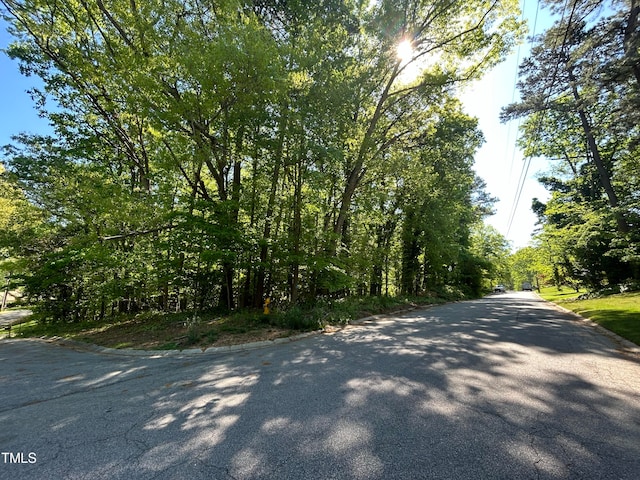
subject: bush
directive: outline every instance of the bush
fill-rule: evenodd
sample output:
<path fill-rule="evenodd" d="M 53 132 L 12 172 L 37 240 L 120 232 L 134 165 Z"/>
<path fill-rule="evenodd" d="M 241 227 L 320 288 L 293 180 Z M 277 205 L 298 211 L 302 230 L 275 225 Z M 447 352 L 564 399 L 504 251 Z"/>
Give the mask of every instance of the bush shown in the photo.
<path fill-rule="evenodd" d="M 347 325 L 351 322 L 360 318 L 401 309 L 418 304 L 431 304 L 442 303 L 447 300 L 460 299 L 462 295 L 458 292 L 449 292 L 444 299 L 435 294 L 424 297 L 401 297 L 379 296 L 345 297 L 337 299 L 322 299 L 312 303 L 294 305 L 287 308 L 280 313 L 274 315 L 271 322 L 279 326 L 299 330 L 313 330 L 322 328 L 328 325 Z"/>
<path fill-rule="evenodd" d="M 298 330 L 313 330 L 322 328 L 324 325 L 320 317 L 320 313 L 319 309 L 306 310 L 299 306 L 293 306 L 281 313 L 277 314 L 276 323 L 282 327 Z"/>

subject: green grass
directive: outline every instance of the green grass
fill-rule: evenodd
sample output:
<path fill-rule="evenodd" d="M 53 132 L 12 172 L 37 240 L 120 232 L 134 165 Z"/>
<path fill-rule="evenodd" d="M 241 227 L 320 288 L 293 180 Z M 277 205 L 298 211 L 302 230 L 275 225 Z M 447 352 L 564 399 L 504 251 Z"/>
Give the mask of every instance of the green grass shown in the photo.
<path fill-rule="evenodd" d="M 547 300 L 552 302 L 557 303 L 564 301 L 572 300 L 576 299 L 580 295 L 586 293 L 584 289 L 577 292 L 573 288 L 563 287 L 559 290 L 558 288 L 554 287 L 542 287 L 540 291 L 540 296 Z"/>
<path fill-rule="evenodd" d="M 595 322 L 613 332 L 635 343 L 640 346 L 640 292 L 610 295 L 604 297 L 585 300 L 577 300 L 576 297 L 580 294 L 565 292 L 564 295 L 553 287 L 552 289 L 542 289 L 541 296 L 545 299 L 551 301 Z"/>
<path fill-rule="evenodd" d="M 14 324 L 12 328 L 12 336 L 15 335 L 23 337 L 52 337 L 57 336 L 67 338 L 71 338 L 76 334 L 90 328 L 94 322 L 85 322 L 61 324 L 51 324 L 41 323 L 33 318 L 33 316 L 26 321 L 18 324 Z"/>

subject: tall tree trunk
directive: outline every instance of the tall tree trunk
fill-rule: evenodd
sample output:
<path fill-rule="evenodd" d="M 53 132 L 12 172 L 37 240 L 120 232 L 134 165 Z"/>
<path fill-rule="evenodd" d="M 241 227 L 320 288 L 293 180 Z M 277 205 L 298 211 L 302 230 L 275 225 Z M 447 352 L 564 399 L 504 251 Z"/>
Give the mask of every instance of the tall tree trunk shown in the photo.
<path fill-rule="evenodd" d="M 601 184 L 607 196 L 610 205 L 614 211 L 615 216 L 619 232 L 625 234 L 629 232 L 629 227 L 621 212 L 618 209 L 619 201 L 616 193 L 612 186 L 610 176 L 601 157 L 599 149 L 594 136 L 592 127 L 586 112 L 582 105 L 582 101 L 578 89 L 576 79 L 573 72 L 573 68 L 569 66 L 568 71 L 569 78 L 574 99 L 578 105 L 577 110 L 585 136 L 587 140 L 587 144 L 594 164 L 596 166 Z"/>
<path fill-rule="evenodd" d="M 640 7 L 637 0 L 631 0 L 630 4 L 629 15 L 624 32 L 624 49 L 625 55 L 631 63 L 631 68 L 637 83 L 637 87 L 640 87 L 640 63 L 638 57 L 638 49 L 639 37 L 637 29 L 638 29 L 638 18 L 640 15 Z"/>
<path fill-rule="evenodd" d="M 278 187 L 284 152 L 284 142 L 286 135 L 288 120 L 288 110 L 285 106 L 285 111 L 280 121 L 278 142 L 274 154 L 274 166 L 272 176 L 268 202 L 265 216 L 265 220 L 259 258 L 259 263 L 256 278 L 253 298 L 254 306 L 257 307 L 261 306 L 264 300 L 265 290 L 265 276 L 268 253 L 268 246 L 271 238 L 272 226 L 277 190 Z"/>
<path fill-rule="evenodd" d="M 256 221 L 258 201 L 258 185 L 259 163 L 259 154 L 257 144 L 255 144 L 255 149 L 253 155 L 253 165 L 251 177 L 252 178 L 250 207 L 249 218 L 249 225 L 251 229 L 256 228 Z M 242 307 L 250 307 L 254 306 L 253 293 L 254 295 L 255 280 L 254 276 L 255 260 L 253 252 L 248 252 L 247 257 L 247 264 L 245 274 L 245 280 L 242 295 Z"/>
<path fill-rule="evenodd" d="M 223 133 L 223 156 L 225 160 L 223 164 L 232 166 L 232 181 L 230 191 L 231 204 L 228 213 L 224 211 L 223 216 L 228 221 L 220 223 L 228 225 L 228 229 L 237 230 L 238 224 L 240 205 L 242 164 L 241 158 L 244 136 L 244 126 L 239 126 L 235 139 L 235 144 L 232 149 L 228 126 L 225 126 Z M 223 277 L 221 287 L 220 304 L 231 311 L 235 306 L 234 286 L 235 264 L 230 260 L 224 260 L 222 266 Z M 229 197 L 227 190 L 223 188 L 219 193 L 219 197 L 221 201 L 225 202 Z M 224 166 L 218 173 L 222 177 L 224 177 Z"/>
<path fill-rule="evenodd" d="M 289 283 L 290 291 L 290 299 L 291 303 L 295 304 L 298 298 L 299 276 L 299 260 L 301 244 L 302 226 L 302 204 L 303 168 L 302 161 L 299 161 L 295 171 L 295 177 L 293 219 L 291 233 L 292 255 L 293 257 L 290 263 L 290 279 Z"/>
<path fill-rule="evenodd" d="M 373 140 L 374 134 L 383 115 L 386 103 L 390 96 L 392 86 L 399 75 L 400 62 L 397 62 L 394 67 L 377 103 L 374 113 L 369 121 L 367 129 L 360 144 L 353 166 L 349 172 L 344 190 L 342 194 L 339 212 L 333 230 L 335 238 L 330 245 L 329 253 L 335 254 L 337 250 L 337 241 L 343 237 L 345 231 L 344 226 L 350 209 L 353 196 L 357 188 L 364 178 L 366 171 L 364 164 L 367 157 L 370 153 L 373 146 Z"/>
<path fill-rule="evenodd" d="M 372 266 L 369 290 L 369 296 L 380 296 L 382 292 L 383 272 L 383 267 L 378 262 Z"/>
<path fill-rule="evenodd" d="M 390 246 L 390 242 L 396 227 L 397 222 L 393 219 L 389 219 L 384 224 L 379 226 L 376 233 L 376 250 L 374 253 L 373 265 L 371 271 L 369 292 L 371 296 L 378 296 L 382 295 L 383 281 L 383 274 L 385 270 L 385 264 L 388 263 L 388 254 Z M 395 207 L 389 211 L 394 212 Z"/>
<path fill-rule="evenodd" d="M 420 247 L 418 243 L 418 232 L 414 225 L 416 213 L 410 208 L 406 215 L 405 223 L 403 227 L 402 250 L 401 283 L 401 293 L 413 296 L 416 292 L 416 282 L 419 271 L 419 266 L 418 259 L 420 252 Z"/>

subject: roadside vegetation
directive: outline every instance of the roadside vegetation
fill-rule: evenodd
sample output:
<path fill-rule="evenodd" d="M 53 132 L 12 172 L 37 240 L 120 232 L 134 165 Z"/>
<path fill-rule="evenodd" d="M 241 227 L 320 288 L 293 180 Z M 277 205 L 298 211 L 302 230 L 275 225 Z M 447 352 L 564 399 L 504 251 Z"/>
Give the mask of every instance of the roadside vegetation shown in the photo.
<path fill-rule="evenodd" d="M 332 300 L 328 299 L 308 305 L 298 305 L 283 309 L 275 308 L 267 314 L 258 310 L 247 310 L 226 314 L 214 311 L 169 313 L 159 311 L 114 317 L 108 321 L 50 322 L 39 321 L 37 314 L 23 323 L 13 326 L 11 334 L 15 337 L 60 337 L 117 349 L 126 348 L 157 350 L 180 350 L 186 348 L 204 348 L 240 344 L 286 337 L 309 331 L 320 330 L 332 331 L 345 326 L 358 319 L 377 314 L 388 313 L 417 306 L 443 303 L 461 297 L 451 293 L 438 296 L 404 298 L 380 297 L 351 297 Z"/>
<path fill-rule="evenodd" d="M 540 294 L 545 300 L 549 300 L 582 316 L 589 319 L 620 336 L 640 345 L 640 292 L 613 294 L 599 297 L 578 292 L 568 289 L 559 290 L 555 287 L 546 287 L 541 289 Z"/>
<path fill-rule="evenodd" d="M 531 207 L 538 218 L 539 228 L 530 245 L 510 257 L 511 283 L 530 282 L 537 287 L 543 286 L 541 294 L 546 298 L 589 318 L 636 343 L 640 343 L 640 310 L 637 293 L 640 289 L 640 164 L 637 159 L 640 152 L 640 110 L 633 107 L 640 99 L 640 71 L 639 67 L 640 23 L 637 4 L 621 4 L 606 12 L 613 2 L 570 2 L 572 15 L 565 15 L 549 29 L 534 38 L 530 55 L 520 66 L 518 88 L 521 100 L 502 109 L 502 120 L 521 119 L 520 142 L 526 157 L 548 157 L 550 168 L 537 178 L 549 193 L 546 199 L 533 199 Z M 546 4 L 557 9 L 562 2 L 550 0 Z"/>
<path fill-rule="evenodd" d="M 534 37 L 530 56 L 521 65 L 518 87 L 521 100 L 502 109 L 503 120 L 521 120 L 520 143 L 526 156 L 553 159 L 552 168 L 538 179 L 551 192 L 548 200 L 532 202 L 541 227 L 531 246 L 510 255 L 508 241 L 485 222 L 496 204 L 473 168 L 474 157 L 484 140 L 476 119 L 465 113 L 458 90 L 497 65 L 525 34 L 517 1 L 452 0 L 439 6 L 411 0 L 368 2 L 222 2 L 214 8 L 204 1 L 129 2 L 62 2 L 51 0 L 0 0 L 13 42 L 5 49 L 23 72 L 39 77 L 43 87 L 32 91 L 38 113 L 51 123 L 51 135 L 16 133 L 0 157 L 0 285 L 5 293 L 21 289 L 35 310 L 33 332 L 89 328 L 96 343 L 110 331 L 133 332 L 116 345 L 138 345 L 150 330 L 172 330 L 152 347 L 214 344 L 235 329 L 273 335 L 349 322 L 364 312 L 378 313 L 426 292 L 456 292 L 465 297 L 479 296 L 496 284 L 519 289 L 523 284 L 564 286 L 579 291 L 616 293 L 640 289 L 640 109 L 640 18 L 636 5 L 623 2 L 562 2 L 573 14 L 560 16 L 551 29 Z M 274 299 L 274 312 L 265 320 L 260 313 L 266 298 Z M 557 0 L 542 2 L 557 14 L 561 9 Z"/>
<path fill-rule="evenodd" d="M 220 336 L 211 330 L 229 322 L 245 328 L 262 327 L 261 307 L 269 297 L 279 312 L 266 327 L 304 329 L 351 320 L 359 310 L 377 312 L 395 297 L 412 297 L 449 289 L 476 297 L 491 283 L 506 242 L 483 224 L 495 202 L 473 169 L 474 157 L 484 140 L 476 119 L 465 112 L 457 91 L 498 64 L 525 34 L 517 1 L 454 0 L 439 6 L 416 1 L 242 2 L 171 1 L 132 3 L 128 1 L 62 3 L 52 0 L 0 0 L 13 41 L 6 51 L 22 71 L 40 78 L 43 87 L 33 92 L 39 114 L 51 123 L 51 135 L 16 133 L 0 159 L 0 284 L 7 290 L 23 289 L 44 329 L 64 329 L 95 322 L 97 330 L 116 324 L 147 332 L 164 322 L 191 327 L 178 329 L 179 344 L 198 344 Z"/>

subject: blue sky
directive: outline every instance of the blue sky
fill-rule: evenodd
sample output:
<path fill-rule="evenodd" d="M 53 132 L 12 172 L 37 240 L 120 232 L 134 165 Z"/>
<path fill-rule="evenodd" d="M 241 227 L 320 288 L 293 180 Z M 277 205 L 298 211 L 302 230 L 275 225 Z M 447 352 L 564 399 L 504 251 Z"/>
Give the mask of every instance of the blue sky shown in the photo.
<path fill-rule="evenodd" d="M 528 41 L 511 54 L 506 61 L 487 74 L 483 80 L 465 90 L 462 97 L 467 112 L 479 118 L 480 127 L 487 141 L 476 157 L 475 170 L 487 183 L 487 192 L 501 200 L 496 204 L 497 213 L 487 221 L 509 239 L 515 249 L 527 245 L 534 230 L 536 219 L 530 208 L 532 198 L 547 199 L 547 192 L 535 179 L 535 175 L 548 167 L 544 159 L 533 159 L 511 228 L 506 232 L 524 160 L 520 152 L 514 147 L 517 136 L 517 122 L 505 125 L 501 124 L 498 118 L 501 108 L 512 102 L 518 62 L 526 57 L 529 48 Z M 0 100 L 3 113 L 0 117 L 0 145 L 9 144 L 11 136 L 21 132 L 36 133 L 47 133 L 51 131 L 46 121 L 38 116 L 27 90 L 40 84 L 36 77 L 25 77 L 20 74 L 17 64 L 2 53 L 0 57 Z M 531 34 L 539 2 L 522 0 Z M 540 33 L 552 23 L 547 11 L 541 10 L 538 14 L 535 33 Z M 0 48 L 4 50 L 11 41 L 4 21 L 0 20 Z"/>
<path fill-rule="evenodd" d="M 47 133 L 51 130 L 48 125 L 47 121 L 39 117 L 30 96 L 27 92 L 30 88 L 42 85 L 37 77 L 25 77 L 19 71 L 17 62 L 10 59 L 3 51 L 0 55 L 0 105 L 2 105 L 2 115 L 0 115 L 0 146 L 10 143 L 10 137 L 20 132 L 37 133 Z M 0 19 L 0 49 L 4 50 L 13 40 L 6 30 L 6 22 Z"/>
<path fill-rule="evenodd" d="M 509 224 L 525 159 L 515 145 L 518 135 L 518 122 L 514 121 L 504 124 L 500 124 L 499 117 L 501 109 L 519 98 L 515 85 L 517 78 L 517 67 L 528 54 L 530 49 L 530 42 L 526 41 L 503 62 L 486 75 L 482 80 L 464 90 L 462 100 L 466 111 L 479 119 L 479 128 L 483 131 L 486 142 L 475 157 L 475 171 L 487 182 L 487 191 L 499 200 L 496 206 L 497 213 L 488 219 L 488 223 L 492 225 L 510 240 L 513 248 L 517 249 L 528 245 L 536 226 L 537 218 L 530 209 L 532 198 L 548 199 L 548 193 L 536 179 L 536 175 L 549 167 L 545 159 L 539 158 L 532 159 L 510 230 Z M 538 2 L 521 0 L 521 8 L 524 3 L 524 16 L 529 25 L 529 34 L 539 34 L 552 25 L 552 19 L 548 11 L 542 9 L 538 10 Z"/>

